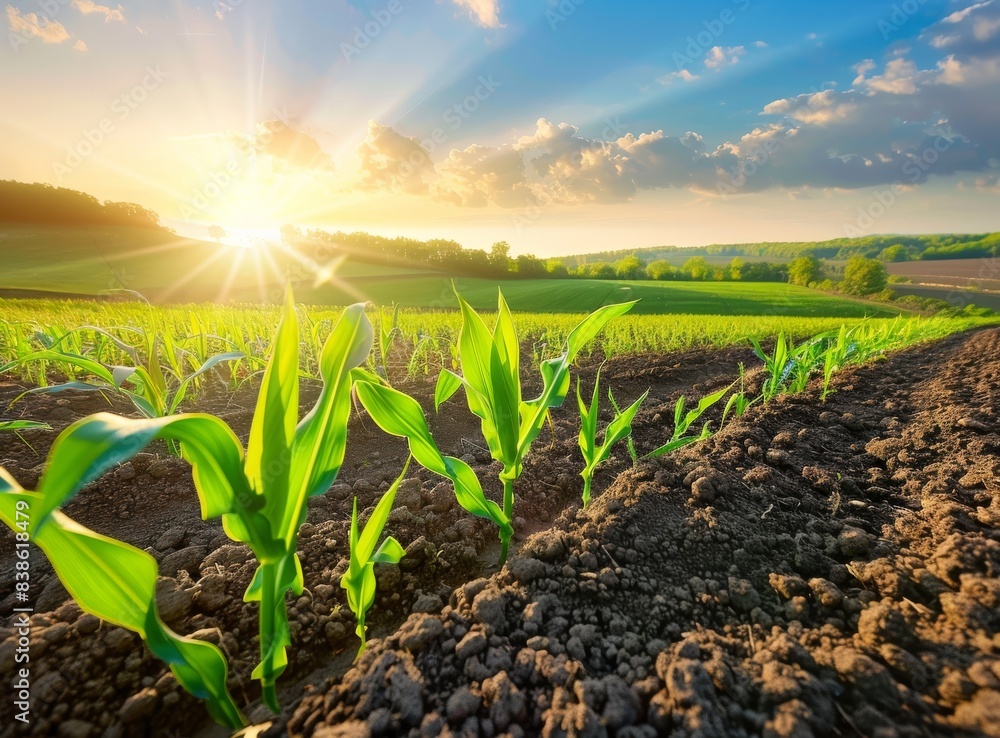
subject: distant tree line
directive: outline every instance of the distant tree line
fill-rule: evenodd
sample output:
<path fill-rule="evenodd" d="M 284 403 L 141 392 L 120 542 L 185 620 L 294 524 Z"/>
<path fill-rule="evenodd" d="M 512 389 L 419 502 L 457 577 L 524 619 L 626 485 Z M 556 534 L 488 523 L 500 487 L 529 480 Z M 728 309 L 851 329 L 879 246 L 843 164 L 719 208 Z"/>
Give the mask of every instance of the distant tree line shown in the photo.
<path fill-rule="evenodd" d="M 854 257 L 873 258 L 883 262 L 972 258 L 987 258 L 1000 255 L 1000 233 L 983 234 L 943 234 L 910 236 L 902 235 L 878 235 L 860 238 L 845 238 L 819 242 L 768 242 L 715 245 L 691 248 L 671 246 L 644 248 L 631 252 L 646 262 L 697 256 L 710 257 L 730 256 L 759 259 L 768 258 L 784 261 L 802 256 L 809 256 L 819 259 L 846 261 Z M 563 261 L 571 271 L 582 264 L 594 262 L 612 262 L 621 256 L 614 251 L 567 257 Z"/>
<path fill-rule="evenodd" d="M 0 180 L 0 223 L 24 223 L 69 226 L 103 225 L 108 226 L 127 226 L 162 229 L 159 217 L 155 212 L 134 203 L 106 201 L 102 203 L 97 198 L 81 192 L 40 183 L 28 184 L 14 181 Z"/>

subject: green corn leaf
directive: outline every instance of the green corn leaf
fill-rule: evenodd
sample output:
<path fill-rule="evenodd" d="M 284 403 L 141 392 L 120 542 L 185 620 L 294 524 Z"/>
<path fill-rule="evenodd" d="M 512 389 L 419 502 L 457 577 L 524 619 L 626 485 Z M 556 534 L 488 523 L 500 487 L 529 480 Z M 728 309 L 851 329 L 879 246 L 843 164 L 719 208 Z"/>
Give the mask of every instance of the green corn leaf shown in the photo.
<path fill-rule="evenodd" d="M 435 389 L 435 411 L 439 410 L 441 405 L 448 401 L 464 385 L 464 380 L 459 376 L 449 370 L 445 369 L 440 372 Z"/>
<path fill-rule="evenodd" d="M 230 352 L 213 356 L 208 359 L 195 371 L 183 379 L 178 386 L 170 405 L 169 412 L 173 414 L 183 401 L 187 393 L 189 387 L 192 381 L 210 371 L 220 364 L 244 359 L 247 356 L 242 352 Z"/>
<path fill-rule="evenodd" d="M 451 480 L 455 487 L 456 498 L 461 506 L 472 514 L 492 520 L 503 531 L 512 530 L 510 521 L 496 503 L 486 499 L 480 483 L 472 468 L 457 458 L 444 456 L 438 448 L 428 427 L 422 408 L 414 399 L 392 388 L 368 382 L 359 382 L 356 386 L 359 399 L 374 421 L 384 431 L 394 436 L 407 439 L 412 456 L 423 466 L 432 472 Z"/>
<path fill-rule="evenodd" d="M 245 472 L 254 490 L 267 498 L 269 519 L 279 521 L 283 516 L 284 497 L 288 488 L 290 459 L 288 453 L 292 445 L 298 418 L 299 366 L 299 346 L 298 323 L 291 291 L 287 290 L 282 316 L 272 348 L 271 358 L 265 371 L 248 441 Z"/>
<path fill-rule="evenodd" d="M 179 636 L 162 623 L 157 612 L 155 598 L 157 567 L 155 560 L 148 554 L 124 543 L 98 534 L 84 527 L 57 511 L 46 512 L 46 493 L 29 493 L 22 490 L 4 469 L 0 469 L 0 519 L 15 531 L 21 530 L 18 509 L 27 502 L 29 513 L 29 535 L 48 557 L 61 581 L 82 609 L 106 621 L 133 631 L 141 636 L 154 654 L 168 664 L 182 686 L 197 697 L 204 699 L 214 719 L 233 730 L 246 723 L 227 690 L 228 671 L 224 656 L 214 645 Z M 72 467 L 63 471 L 72 475 Z"/>
<path fill-rule="evenodd" d="M 396 539 L 390 536 L 385 539 L 382 544 L 372 557 L 372 561 L 377 564 L 398 564 L 405 554 L 405 551 Z"/>

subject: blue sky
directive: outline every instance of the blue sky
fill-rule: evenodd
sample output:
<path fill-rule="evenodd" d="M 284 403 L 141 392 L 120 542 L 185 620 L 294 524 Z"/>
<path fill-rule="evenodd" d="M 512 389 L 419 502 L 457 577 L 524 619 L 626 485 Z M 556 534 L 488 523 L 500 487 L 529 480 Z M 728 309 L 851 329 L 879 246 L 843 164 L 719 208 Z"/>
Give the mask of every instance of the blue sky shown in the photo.
<path fill-rule="evenodd" d="M 1000 149 L 1000 0 L 803 3 L 784 0 L 716 0 L 701 3 L 522 0 L 442 0 L 139 2 L 103 5 L 95 0 L 10 0 L 5 11 L 9 43 L 0 53 L 0 177 L 44 181 L 150 205 L 183 230 L 219 221 L 231 227 L 273 228 L 283 223 L 455 238 L 474 247 L 506 238 L 517 251 L 548 253 L 645 245 L 824 238 L 882 232 L 995 231 Z M 95 146 L 87 135 L 107 127 Z"/>

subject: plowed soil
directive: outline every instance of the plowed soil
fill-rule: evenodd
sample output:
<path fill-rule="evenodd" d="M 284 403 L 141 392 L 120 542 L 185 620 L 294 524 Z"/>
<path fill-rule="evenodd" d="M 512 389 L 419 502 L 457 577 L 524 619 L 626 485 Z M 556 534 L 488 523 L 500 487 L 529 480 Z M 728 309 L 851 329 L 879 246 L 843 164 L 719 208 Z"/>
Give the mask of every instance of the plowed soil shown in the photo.
<path fill-rule="evenodd" d="M 281 696 L 286 711 L 275 719 L 255 703 L 256 606 L 240 601 L 254 568 L 248 551 L 227 541 L 217 521 L 201 522 L 188 467 L 155 447 L 82 491 L 66 511 L 81 523 L 149 550 L 161 561 L 160 612 L 176 630 L 220 643 L 231 657 L 231 687 L 253 721 L 271 724 L 267 736 L 796 736 L 1000 736 L 1000 330 L 960 335 L 840 374 L 828 402 L 819 402 L 817 388 L 752 410 L 711 439 L 661 460 L 632 464 L 623 445 L 598 475 L 592 509 L 582 511 L 573 399 L 538 440 L 518 487 L 518 550 L 498 572 L 496 532 L 458 509 L 448 486 L 420 471 L 404 484 L 389 526 L 408 552 L 398 567 L 382 567 L 369 649 L 352 665 L 357 642 L 338 580 L 345 568 L 347 515 L 354 494 L 369 509 L 399 471 L 405 448 L 359 416 L 352 421 L 347 462 L 335 487 L 312 502 L 300 546 L 308 593 L 290 606 L 294 642 Z M 14 729 L 11 700 L 0 702 L 0 722 L 12 736 L 216 736 L 201 708 L 145 650 L 137 637 L 79 613 L 39 554 L 32 559 L 32 725 Z M 650 387 L 652 393 L 635 426 L 639 453 L 652 450 L 669 436 L 673 403 L 681 393 L 694 399 L 731 383 L 738 363 L 757 364 L 745 349 L 615 360 L 601 376 L 626 403 Z M 474 463 L 493 495 L 500 493 L 474 419 L 457 398 L 431 424 L 443 449 Z M 45 396 L 22 400 L 24 415 L 59 427 L 108 405 L 95 396 Z M 224 416 L 245 439 L 256 393 L 251 388 L 232 396 L 212 392 L 196 406 Z M 36 482 L 42 459 L 10 436 L 0 441 L 0 461 L 28 488 Z M 0 582 L 0 615 L 14 607 L 11 538 L 5 534 Z M 14 632 L 0 630 L 0 679 L 12 680 Z M 403 386 L 430 407 L 430 385 Z M 8 403 L 20 390 L 0 385 L 0 402 Z M 44 454 L 48 435 L 26 436 Z M 597 368 L 583 367 L 585 389 Z"/>

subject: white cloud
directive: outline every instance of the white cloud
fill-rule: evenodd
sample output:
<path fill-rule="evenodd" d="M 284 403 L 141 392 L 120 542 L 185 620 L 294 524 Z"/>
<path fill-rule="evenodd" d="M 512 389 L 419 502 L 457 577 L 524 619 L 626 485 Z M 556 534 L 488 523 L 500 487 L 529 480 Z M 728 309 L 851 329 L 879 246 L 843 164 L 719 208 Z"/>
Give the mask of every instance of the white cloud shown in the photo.
<path fill-rule="evenodd" d="M 685 82 L 692 82 L 699 79 L 699 75 L 692 74 L 689 70 L 683 68 L 682 70 L 664 75 L 658 78 L 657 82 L 662 85 L 669 85 L 678 80 Z"/>
<path fill-rule="evenodd" d="M 742 56 L 746 54 L 745 46 L 730 47 L 714 46 L 707 53 L 705 59 L 705 66 L 709 69 L 718 70 L 728 66 L 736 64 Z"/>
<path fill-rule="evenodd" d="M 87 52 L 88 50 L 87 44 L 81 40 L 77 40 L 73 47 L 76 51 Z"/>
<path fill-rule="evenodd" d="M 10 30 L 25 37 L 29 36 L 38 38 L 47 43 L 63 43 L 71 38 L 63 25 L 53 20 L 41 19 L 34 13 L 26 13 L 22 15 L 18 9 L 9 5 L 5 8 Z"/>
<path fill-rule="evenodd" d="M 95 14 L 99 14 L 104 16 L 105 22 L 115 22 L 126 23 L 126 19 L 124 15 L 124 9 L 120 4 L 116 9 L 111 7 L 98 4 L 92 0 L 73 0 L 73 6 L 82 13 L 86 15 Z"/>
<path fill-rule="evenodd" d="M 499 15 L 499 0 L 453 0 L 455 4 L 464 9 L 469 13 L 470 17 L 480 25 L 487 28 L 498 28 L 502 27 Z"/>

